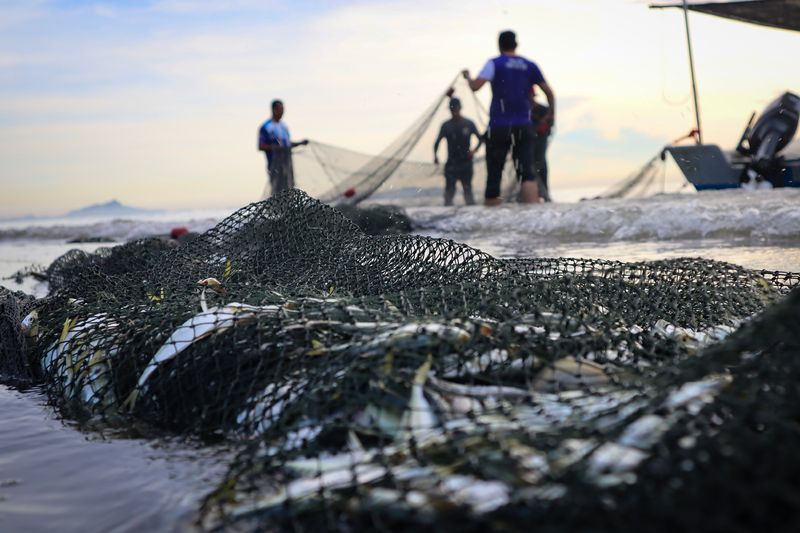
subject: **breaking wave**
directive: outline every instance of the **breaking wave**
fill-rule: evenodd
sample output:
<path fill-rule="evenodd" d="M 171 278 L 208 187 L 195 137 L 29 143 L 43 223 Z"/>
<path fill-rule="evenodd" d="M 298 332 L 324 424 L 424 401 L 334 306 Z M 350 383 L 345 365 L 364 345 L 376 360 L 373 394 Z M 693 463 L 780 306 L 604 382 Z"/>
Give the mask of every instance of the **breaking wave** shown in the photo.
<path fill-rule="evenodd" d="M 456 208 L 434 207 L 409 209 L 409 213 L 417 229 L 437 234 L 456 235 L 492 233 L 502 237 L 508 235 L 525 235 L 530 238 L 576 241 L 666 240 L 725 237 L 771 239 L 800 239 L 800 190 L 780 190 L 747 192 L 739 190 L 705 192 L 701 194 L 669 194 L 640 199 L 610 199 L 573 203 L 555 203 L 530 207 L 514 205 L 499 208 L 467 207 Z"/>
<path fill-rule="evenodd" d="M 746 192 L 739 190 L 705 192 L 701 194 L 669 194 L 640 199 L 610 199 L 573 203 L 555 203 L 529 207 L 513 204 L 499 208 L 469 207 L 406 207 L 416 232 L 463 239 L 473 236 L 495 235 L 498 240 L 511 239 L 594 242 L 697 239 L 702 238 L 740 238 L 800 240 L 800 189 Z M 167 235 L 175 226 L 185 226 L 189 231 L 201 233 L 212 227 L 229 213 L 217 210 L 187 212 L 173 212 L 150 217 L 115 219 L 110 221 L 54 219 L 25 223 L 0 223 L 0 241 L 17 240 L 69 240 L 79 238 L 123 242 L 156 235 Z"/>
<path fill-rule="evenodd" d="M 191 232 L 203 233 L 218 223 L 222 216 L 202 216 L 198 218 L 186 219 L 176 214 L 170 217 L 161 219 L 115 219 L 108 221 L 72 221 L 60 219 L 54 223 L 42 220 L 33 225 L 18 224 L 13 226 L 7 223 L 0 226 L 0 241 L 17 240 L 63 240 L 82 239 L 100 241 L 125 242 L 142 238 L 169 234 L 172 228 L 179 226 L 185 227 Z"/>

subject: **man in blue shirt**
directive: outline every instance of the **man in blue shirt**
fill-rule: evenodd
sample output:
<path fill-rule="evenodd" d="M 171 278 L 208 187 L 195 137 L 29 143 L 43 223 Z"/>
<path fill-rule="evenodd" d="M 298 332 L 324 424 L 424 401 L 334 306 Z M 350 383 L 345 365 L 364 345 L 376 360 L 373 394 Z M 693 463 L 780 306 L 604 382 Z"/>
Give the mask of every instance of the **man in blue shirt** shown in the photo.
<path fill-rule="evenodd" d="M 532 122 L 530 93 L 533 86 L 538 85 L 547 98 L 549 107 L 545 121 L 554 122 L 555 97 L 537 65 L 531 61 L 516 54 L 517 43 L 515 33 L 505 30 L 499 36 L 498 42 L 501 55 L 488 61 L 475 80 L 471 78 L 467 69 L 462 72 L 472 91 L 477 91 L 487 82 L 491 83 L 492 93 L 486 155 L 488 176 L 484 204 L 490 206 L 502 203 L 500 196 L 500 183 L 505 160 L 510 149 L 521 185 L 520 196 L 523 203 L 539 203 L 538 178 L 534 162 L 534 142 L 535 132 Z"/>
<path fill-rule="evenodd" d="M 274 100 L 271 105 L 272 117 L 263 123 L 259 131 L 259 138 L 258 149 L 265 152 L 267 160 L 267 167 L 271 188 L 271 195 L 274 196 L 283 191 L 294 187 L 294 181 L 291 151 L 295 146 L 308 144 L 307 140 L 292 143 L 288 127 L 282 120 L 284 112 L 284 107 L 281 100 Z"/>

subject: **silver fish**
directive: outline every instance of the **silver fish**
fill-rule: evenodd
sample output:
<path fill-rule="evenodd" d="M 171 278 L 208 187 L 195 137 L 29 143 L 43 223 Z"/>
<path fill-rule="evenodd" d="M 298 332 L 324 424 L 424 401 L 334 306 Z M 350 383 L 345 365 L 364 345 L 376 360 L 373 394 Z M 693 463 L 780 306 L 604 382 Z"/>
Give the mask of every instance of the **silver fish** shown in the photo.
<path fill-rule="evenodd" d="M 89 407 L 102 406 L 108 409 L 113 408 L 113 392 L 109 386 L 110 368 L 109 358 L 116 354 L 117 348 L 110 340 L 114 330 L 120 325 L 106 313 L 97 313 L 82 321 L 68 318 L 65 322 L 60 338 L 49 347 L 41 361 L 41 366 L 44 373 L 50 376 L 61 385 L 64 399 L 80 399 Z"/>
<path fill-rule="evenodd" d="M 580 389 L 590 387 L 594 387 L 608 383 L 610 379 L 605 367 L 593 362 L 568 356 L 546 366 L 539 373 L 533 383 L 533 389 L 538 392 L 554 392 L 564 390 Z"/>
<path fill-rule="evenodd" d="M 29 314 L 25 316 L 20 325 L 22 333 L 27 337 L 36 339 L 39 334 L 39 319 L 37 310 L 32 310 Z"/>
<path fill-rule="evenodd" d="M 451 361 L 445 362 L 445 369 L 442 374 L 444 378 L 459 378 L 472 375 L 482 374 L 492 370 L 501 370 L 505 371 L 514 370 L 525 370 L 533 368 L 536 364 L 537 360 L 534 356 L 520 357 L 512 357 L 507 350 L 495 348 L 465 361 L 460 354 Z"/>
<path fill-rule="evenodd" d="M 493 410 L 497 408 L 499 404 L 492 398 L 481 399 L 448 393 L 446 397 L 428 389 L 427 394 L 435 403 L 439 411 L 446 415 L 459 416 L 481 413 L 487 410 Z"/>
<path fill-rule="evenodd" d="M 445 324 L 435 323 L 414 323 L 403 325 L 393 330 L 384 333 L 378 336 L 366 345 L 367 347 L 378 346 L 396 346 L 412 348 L 416 347 L 425 346 L 430 343 L 429 337 L 439 338 L 452 343 L 463 343 L 469 340 L 471 336 L 468 332 L 459 327 Z"/>
<path fill-rule="evenodd" d="M 417 443 L 422 443 L 436 433 L 437 420 L 430 405 L 425 397 L 424 390 L 425 381 L 429 378 L 429 373 L 432 362 L 432 358 L 429 356 L 425 363 L 417 370 L 412 386 L 411 394 L 408 407 L 401 419 L 401 427 L 413 437 Z"/>
<path fill-rule="evenodd" d="M 452 475 L 442 480 L 440 488 L 452 502 L 458 505 L 464 505 L 468 507 L 476 514 L 482 514 L 491 512 L 509 503 L 510 499 L 511 487 L 500 481 L 485 481 L 471 476 L 459 475 Z"/>
<path fill-rule="evenodd" d="M 562 441 L 559 446 L 552 454 L 552 458 L 550 464 L 551 468 L 558 471 L 564 470 L 583 459 L 597 447 L 597 443 L 593 440 L 589 439 L 581 439 L 569 438 Z"/>
<path fill-rule="evenodd" d="M 723 340 L 735 330 L 734 326 L 724 325 L 712 326 L 699 331 L 689 328 L 676 326 L 660 318 L 651 329 L 651 333 L 657 334 L 663 337 L 672 339 L 684 345 L 690 353 L 694 354 L 711 345 Z"/>
<path fill-rule="evenodd" d="M 146 366 L 139 379 L 136 386 L 123 404 L 123 408 L 133 411 L 138 395 L 143 391 L 151 375 L 164 363 L 171 360 L 193 344 L 212 335 L 219 334 L 238 324 L 253 322 L 259 316 L 266 315 L 277 316 L 281 310 L 280 306 L 273 305 L 263 306 L 255 306 L 234 302 L 221 307 L 213 307 L 203 311 L 187 320 L 177 328 L 153 356 Z"/>
<path fill-rule="evenodd" d="M 642 416 L 625 428 L 623 432 L 617 440 L 620 445 L 630 447 L 646 450 L 650 448 L 658 442 L 663 434 L 669 429 L 670 423 L 662 417 L 657 415 L 648 414 Z"/>
<path fill-rule="evenodd" d="M 301 478 L 290 482 L 275 492 L 260 497 L 253 502 L 236 505 L 228 512 L 233 519 L 274 508 L 283 504 L 287 501 L 297 501 L 310 498 L 324 490 L 330 490 L 344 488 L 369 483 L 382 478 L 387 474 L 387 470 L 382 466 L 370 465 L 357 465 L 352 469 L 344 469 L 327 472 L 308 478 Z"/>
<path fill-rule="evenodd" d="M 634 469 L 645 459 L 649 456 L 646 452 L 613 442 L 607 442 L 596 449 L 589 458 L 587 468 L 590 475 L 598 476 L 604 474 L 618 474 L 628 472 Z"/>
<path fill-rule="evenodd" d="M 325 473 L 341 470 L 351 471 L 354 466 L 369 463 L 376 455 L 376 451 L 356 450 L 346 452 L 332 455 L 327 455 L 323 454 L 317 457 L 309 458 L 303 458 L 287 461 L 284 466 L 289 470 L 302 475 L 309 475 Z M 388 450 L 385 449 L 381 452 L 386 455 Z"/>
<path fill-rule="evenodd" d="M 275 422 L 279 420 L 285 408 L 306 392 L 308 382 L 300 380 L 298 381 L 290 381 L 282 384 L 270 383 L 263 389 L 261 393 L 248 400 L 247 407 L 238 414 L 236 419 L 237 427 L 248 430 L 247 437 L 260 436 L 270 429 Z"/>
<path fill-rule="evenodd" d="M 698 381 L 683 384 L 680 388 L 670 393 L 664 402 L 663 406 L 671 410 L 683 407 L 687 407 L 691 410 L 698 410 L 704 403 L 708 403 L 719 391 L 727 385 L 732 382 L 733 378 L 729 375 L 712 374 Z"/>
<path fill-rule="evenodd" d="M 376 435 L 382 435 L 394 438 L 401 434 L 402 426 L 401 418 L 403 413 L 392 409 L 368 404 L 365 408 L 360 411 L 354 416 L 353 421 L 354 426 L 362 433 Z"/>
<path fill-rule="evenodd" d="M 466 385 L 438 379 L 431 375 L 428 379 L 433 386 L 443 392 L 460 396 L 465 396 L 477 398 L 526 398 L 530 396 L 530 392 L 526 390 L 510 386 L 490 385 Z"/>

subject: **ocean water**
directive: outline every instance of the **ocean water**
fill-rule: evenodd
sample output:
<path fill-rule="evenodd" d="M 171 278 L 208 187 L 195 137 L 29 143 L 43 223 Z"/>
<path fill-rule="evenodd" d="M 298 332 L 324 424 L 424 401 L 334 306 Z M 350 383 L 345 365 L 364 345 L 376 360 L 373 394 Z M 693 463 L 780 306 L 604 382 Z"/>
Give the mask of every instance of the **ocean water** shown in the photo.
<path fill-rule="evenodd" d="M 194 447 L 182 441 L 154 441 L 114 437 L 97 432 L 82 431 L 69 422 L 58 419 L 43 394 L 35 390 L 22 392 L 0 385 L 0 532 L 98 531 L 193 531 L 199 501 L 224 473 L 230 451 L 222 449 Z"/>
<path fill-rule="evenodd" d="M 0 242 L 41 241 L 64 241 L 77 238 L 90 237 L 115 240 L 123 242 L 145 237 L 168 234 L 173 227 L 182 226 L 193 232 L 202 232 L 212 227 L 221 219 L 231 213 L 235 209 L 210 209 L 208 210 L 174 211 L 165 211 L 113 219 L 94 217 L 82 217 L 78 218 L 62 217 L 44 218 L 28 220 L 8 220 L 0 221 Z"/>
<path fill-rule="evenodd" d="M 695 194 L 667 194 L 644 199 L 566 202 L 532 206 L 509 205 L 497 208 L 471 207 L 409 207 L 407 211 L 419 234 L 461 241 L 499 257 L 583 257 L 636 261 L 688 256 L 726 261 L 755 269 L 800 271 L 800 189 L 747 192 L 735 190 Z M 0 517 L 0 531 L 41 531 L 64 530 L 97 531 L 170 531 L 192 529 L 192 513 L 202 496 L 212 488 L 225 464 L 217 455 L 225 450 L 197 450 L 184 443 L 147 441 L 106 436 L 60 420 L 37 391 L 20 392 L 0 385 Z M 46 265 L 72 247 L 88 251 L 151 235 L 166 235 L 174 226 L 186 226 L 190 231 L 204 232 L 228 213 L 220 210 L 165 213 L 121 220 L 86 220 L 66 219 L 0 223 L 0 284 L 44 297 L 48 285 L 28 278 L 19 286 L 12 277 L 13 273 L 32 264 Z M 78 237 L 108 238 L 115 242 L 70 244 L 65 241 Z M 573 191 L 568 197 L 592 196 L 596 191 Z"/>
<path fill-rule="evenodd" d="M 639 199 L 621 199 L 547 204 L 530 207 L 514 204 L 492 209 L 480 207 L 417 207 L 408 209 L 419 234 L 447 238 L 471 245 L 497 257 L 582 257 L 632 261 L 652 260 L 688 256 L 732 262 L 749 268 L 800 271 L 800 189 L 748 192 L 739 190 L 713 191 L 700 194 L 668 194 Z"/>

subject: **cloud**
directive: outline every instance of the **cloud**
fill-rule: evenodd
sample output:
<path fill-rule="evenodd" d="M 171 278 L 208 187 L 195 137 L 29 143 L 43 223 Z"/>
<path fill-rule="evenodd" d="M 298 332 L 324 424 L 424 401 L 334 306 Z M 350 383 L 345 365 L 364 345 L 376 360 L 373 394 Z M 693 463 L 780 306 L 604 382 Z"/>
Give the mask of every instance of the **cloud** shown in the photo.
<path fill-rule="evenodd" d="M 248 12 L 257 11 L 273 11 L 282 9 L 286 5 L 282 2 L 265 0 L 227 0 L 223 2 L 215 0 L 160 0 L 152 3 L 150 7 L 152 11 L 159 12 L 185 14 L 201 14 L 205 15 L 246 11 Z"/>
<path fill-rule="evenodd" d="M 263 185 L 263 157 L 254 150 L 255 134 L 273 96 L 285 99 L 289 126 L 297 136 L 322 140 L 361 152 L 376 153 L 400 135 L 436 99 L 461 68 L 477 69 L 496 52 L 496 31 L 511 27 L 518 32 L 522 52 L 538 62 L 558 97 L 558 131 L 551 150 L 554 180 L 586 180 L 625 174 L 666 141 L 689 131 L 694 121 L 690 103 L 670 104 L 688 90 L 683 29 L 677 13 L 658 13 L 639 3 L 608 0 L 545 2 L 458 0 L 438 2 L 407 1 L 283 2 L 256 0 L 211 1 L 161 0 L 146 2 L 0 2 L 0 127 L 3 195 L 0 210 L 36 197 L 35 184 L 46 183 L 50 186 L 37 202 L 64 202 L 64 195 L 94 194 L 101 186 L 105 198 L 156 186 L 172 191 L 157 196 L 187 205 L 217 198 L 227 204 L 256 196 Z M 752 109 L 760 109 L 782 89 L 800 86 L 800 71 L 785 68 L 784 55 L 771 52 L 796 47 L 796 37 L 698 16 L 692 20 L 706 139 L 732 144 Z M 477 94 L 485 106 L 490 96 L 488 88 Z M 232 184 L 220 192 L 218 183 Z"/>
<path fill-rule="evenodd" d="M 630 128 L 622 128 L 612 131 L 607 131 L 592 127 L 557 132 L 552 140 L 548 153 L 548 157 L 555 183 L 560 186 L 572 184 L 595 185 L 608 185 L 617 182 L 643 166 L 646 162 L 659 153 L 665 142 L 663 138 Z"/>
<path fill-rule="evenodd" d="M 44 17 L 48 13 L 46 2 L 41 0 L 30 0 L 23 3 L 10 1 L 4 1 L 0 2 L 0 29 L 5 29 L 17 27 L 31 21 Z"/>
<path fill-rule="evenodd" d="M 665 143 L 663 137 L 654 136 L 631 128 L 622 128 L 610 135 L 597 128 L 575 129 L 557 135 L 558 142 L 574 152 L 576 156 L 601 156 L 625 159 L 640 157 L 647 154 L 651 155 L 661 149 Z"/>

